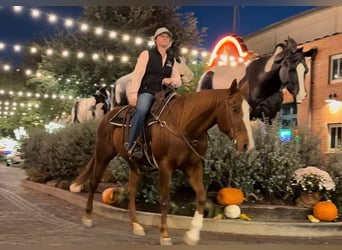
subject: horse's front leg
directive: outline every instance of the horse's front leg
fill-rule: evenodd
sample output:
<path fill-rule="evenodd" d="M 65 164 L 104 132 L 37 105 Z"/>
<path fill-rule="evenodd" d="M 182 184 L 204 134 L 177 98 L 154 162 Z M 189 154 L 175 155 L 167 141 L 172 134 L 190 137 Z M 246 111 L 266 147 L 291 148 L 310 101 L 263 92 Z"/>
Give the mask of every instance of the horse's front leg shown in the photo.
<path fill-rule="evenodd" d="M 203 220 L 204 208 L 206 200 L 206 194 L 203 183 L 203 166 L 200 162 L 200 164 L 193 166 L 186 170 L 186 174 L 189 178 L 189 182 L 196 194 L 197 204 L 195 213 L 192 219 L 190 228 L 185 234 L 183 238 L 186 244 L 191 245 L 195 245 L 199 242 L 200 238 L 200 232 L 203 226 Z"/>
<path fill-rule="evenodd" d="M 129 177 L 128 198 L 129 199 L 128 208 L 131 222 L 133 233 L 137 235 L 145 235 L 145 232 L 143 227 L 138 223 L 136 213 L 136 206 L 135 202 L 136 198 L 137 187 L 140 177 L 140 170 L 132 165 L 130 165 Z"/>
<path fill-rule="evenodd" d="M 167 215 L 169 210 L 170 196 L 169 198 L 170 187 L 170 183 L 172 172 L 169 168 L 160 165 L 159 176 L 159 187 L 160 197 L 161 215 L 160 234 L 161 232 L 160 243 L 162 245 L 172 245 L 172 241 L 170 237 L 169 236 L 167 224 Z"/>

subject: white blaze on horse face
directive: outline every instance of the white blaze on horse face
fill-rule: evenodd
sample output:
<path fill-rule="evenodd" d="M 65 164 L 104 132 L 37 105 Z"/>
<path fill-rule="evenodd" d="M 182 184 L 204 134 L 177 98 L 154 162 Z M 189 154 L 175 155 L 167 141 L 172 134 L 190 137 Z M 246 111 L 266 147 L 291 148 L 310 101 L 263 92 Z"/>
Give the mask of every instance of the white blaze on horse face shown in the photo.
<path fill-rule="evenodd" d="M 307 95 L 305 88 L 305 81 L 304 83 L 305 77 L 305 66 L 302 64 L 304 63 L 301 63 L 297 65 L 296 69 L 298 80 L 299 90 L 297 95 L 296 98 L 297 103 L 301 103 L 305 98 Z"/>
<path fill-rule="evenodd" d="M 244 100 L 242 105 L 243 119 L 245 126 L 245 127 L 247 131 L 249 144 L 248 142 L 248 151 L 252 150 L 255 146 L 254 139 L 252 132 L 252 129 L 250 119 L 250 106 L 246 100 Z"/>
<path fill-rule="evenodd" d="M 283 51 L 283 47 L 282 49 L 279 45 L 275 50 L 273 54 L 269 59 L 265 65 L 264 71 L 267 72 L 271 71 L 274 61 L 274 59 L 277 55 Z"/>

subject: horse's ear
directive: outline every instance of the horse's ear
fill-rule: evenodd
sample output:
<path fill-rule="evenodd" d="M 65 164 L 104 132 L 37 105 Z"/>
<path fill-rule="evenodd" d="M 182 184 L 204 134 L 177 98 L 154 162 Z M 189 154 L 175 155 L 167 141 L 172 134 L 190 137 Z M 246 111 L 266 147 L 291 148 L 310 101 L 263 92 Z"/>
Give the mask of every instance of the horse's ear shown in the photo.
<path fill-rule="evenodd" d="M 284 51 L 285 45 L 283 44 L 278 44 L 275 48 L 272 55 L 267 61 L 265 65 L 264 71 L 267 72 L 271 71 L 274 62 L 275 63 L 279 63 L 284 59 L 285 55 Z"/>
<path fill-rule="evenodd" d="M 272 58 L 273 56 L 273 62 L 275 63 L 279 63 L 284 59 L 285 55 L 284 48 L 282 46 L 278 46 L 275 48 Z"/>
<path fill-rule="evenodd" d="M 303 52 L 305 58 L 306 57 L 315 57 L 316 53 L 317 55 L 318 48 L 316 47 L 311 48 L 310 50 Z"/>
<path fill-rule="evenodd" d="M 297 49 L 297 44 L 295 40 L 290 37 L 289 36 L 287 41 L 288 43 L 288 48 L 293 52 L 295 52 Z"/>
<path fill-rule="evenodd" d="M 234 79 L 232 82 L 232 83 L 230 87 L 230 94 L 232 95 L 238 91 L 238 86 L 237 79 Z"/>

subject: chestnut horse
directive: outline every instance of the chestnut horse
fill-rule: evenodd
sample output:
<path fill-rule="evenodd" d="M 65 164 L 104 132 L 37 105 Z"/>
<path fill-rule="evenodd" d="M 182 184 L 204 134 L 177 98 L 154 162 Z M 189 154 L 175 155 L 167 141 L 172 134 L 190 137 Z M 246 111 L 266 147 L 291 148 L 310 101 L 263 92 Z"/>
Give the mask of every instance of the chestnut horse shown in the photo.
<path fill-rule="evenodd" d="M 169 196 L 171 177 L 174 170 L 179 169 L 184 173 L 196 194 L 197 206 L 191 223 L 190 230 L 186 232 L 184 239 L 187 244 L 198 244 L 203 221 L 203 216 L 206 194 L 203 183 L 203 158 L 207 149 L 208 140 L 207 131 L 215 125 L 234 142 L 238 152 L 246 152 L 254 147 L 254 142 L 249 121 L 249 106 L 235 80 L 230 89 L 220 90 L 211 90 L 174 97 L 167 105 L 157 122 L 149 126 L 150 142 L 152 154 L 158 167 L 161 214 L 160 233 L 161 233 L 160 244 L 165 245 L 171 245 L 172 241 L 168 233 L 167 218 L 169 207 Z M 82 219 L 84 226 L 92 226 L 92 219 L 93 199 L 104 170 L 110 161 L 118 154 L 128 162 L 129 168 L 128 207 L 133 233 L 137 235 L 145 235 L 145 231 L 137 221 L 135 200 L 138 183 L 141 172 L 139 168 L 141 164 L 148 164 L 146 157 L 140 161 L 130 159 L 123 144 L 125 135 L 123 126 L 116 126 L 110 123 L 111 119 L 121 110 L 123 106 L 117 106 L 104 116 L 98 127 L 95 150 L 93 157 L 81 171 L 79 175 L 70 187 L 71 192 L 85 183 L 90 177 L 90 190 L 86 207 L 86 213 Z"/>

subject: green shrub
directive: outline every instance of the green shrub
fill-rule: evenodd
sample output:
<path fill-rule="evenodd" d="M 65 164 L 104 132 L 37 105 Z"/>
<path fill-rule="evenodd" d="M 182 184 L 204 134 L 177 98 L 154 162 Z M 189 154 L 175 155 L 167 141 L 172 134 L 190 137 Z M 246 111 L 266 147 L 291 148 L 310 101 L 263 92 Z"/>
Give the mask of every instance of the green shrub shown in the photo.
<path fill-rule="evenodd" d="M 337 186 L 332 198 L 338 206 L 342 207 L 342 154 L 335 154 L 327 159 L 319 151 L 319 137 L 310 136 L 306 130 L 300 131 L 299 140 L 287 142 L 280 142 L 278 132 L 278 124 L 260 126 L 256 121 L 254 128 L 254 134 L 256 146 L 255 150 L 247 154 L 236 154 L 233 143 L 215 127 L 209 130 L 209 147 L 204 159 L 204 184 L 211 202 L 216 202 L 216 192 L 223 187 L 234 187 L 241 188 L 249 202 L 279 203 L 292 203 L 295 197 L 291 196 L 291 178 L 295 169 L 311 165 L 324 169 L 332 175 Z M 28 139 L 23 142 L 23 151 L 26 156 L 25 167 L 30 180 L 43 183 L 51 180 L 60 181 L 71 181 L 75 179 L 79 172 L 91 158 L 94 148 L 97 122 L 90 122 L 81 124 L 70 125 L 53 134 L 49 134 L 41 130 L 32 130 Z M 193 208 L 195 195 L 183 174 L 179 171 L 175 171 L 172 180 L 170 194 L 173 206 L 173 211 L 179 210 L 185 203 Z M 154 205 L 159 203 L 158 180 L 158 171 L 151 173 L 145 173 L 140 182 L 136 199 Z M 106 182 L 114 182 L 124 187 L 128 181 L 129 166 L 121 157 L 116 157 L 110 163 L 106 170 L 102 180 Z"/>
<path fill-rule="evenodd" d="M 37 129 L 30 131 L 29 138 L 23 141 L 22 149 L 26 158 L 25 163 L 25 167 L 30 180 L 38 182 L 45 182 L 53 180 L 64 180 L 71 181 L 78 175 L 79 171 L 90 159 L 93 153 L 95 142 L 95 134 L 97 123 L 95 122 L 88 122 L 90 123 L 76 124 L 69 125 L 55 133 L 50 134 L 41 129 Z"/>

